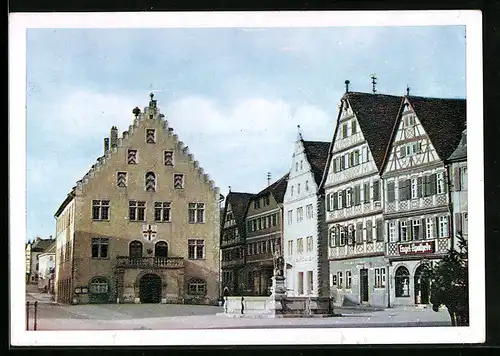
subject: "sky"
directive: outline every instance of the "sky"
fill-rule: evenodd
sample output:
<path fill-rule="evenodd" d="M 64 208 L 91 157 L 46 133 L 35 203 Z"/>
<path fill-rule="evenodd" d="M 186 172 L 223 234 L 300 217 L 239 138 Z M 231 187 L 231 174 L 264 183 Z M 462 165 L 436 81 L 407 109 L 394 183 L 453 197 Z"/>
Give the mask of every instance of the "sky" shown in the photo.
<path fill-rule="evenodd" d="M 298 124 L 305 140 L 328 141 L 332 139 L 340 99 L 345 90 L 344 80 L 350 80 L 350 91 L 371 92 L 371 74 L 377 75 L 377 93 L 404 95 L 408 84 L 412 95 L 455 98 L 466 98 L 465 67 L 465 26 L 422 26 L 414 27 L 220 28 L 94 29 L 27 29 L 27 113 L 26 117 L 27 189 L 27 240 L 56 234 L 54 214 L 69 192 L 103 153 L 103 138 L 109 136 L 111 126 L 115 125 L 123 133 L 133 121 L 132 108 L 148 106 L 150 92 L 154 93 L 160 109 L 174 130 L 226 196 L 229 185 L 233 191 L 257 192 L 267 186 L 267 171 L 274 181 L 289 171 Z"/>

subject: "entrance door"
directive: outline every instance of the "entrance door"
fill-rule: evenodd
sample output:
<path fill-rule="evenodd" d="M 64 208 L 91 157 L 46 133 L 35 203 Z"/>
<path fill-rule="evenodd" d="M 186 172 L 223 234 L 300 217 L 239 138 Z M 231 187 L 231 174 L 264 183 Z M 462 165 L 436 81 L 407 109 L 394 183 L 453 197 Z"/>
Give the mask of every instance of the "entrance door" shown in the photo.
<path fill-rule="evenodd" d="M 161 295 L 162 283 L 161 279 L 158 275 L 154 274 L 145 274 L 140 280 L 140 299 L 141 303 L 159 303 L 161 300 Z"/>
<path fill-rule="evenodd" d="M 368 288 L 368 270 L 366 269 L 361 269 L 360 272 L 360 295 L 361 303 L 366 303 L 369 301 Z"/>
<path fill-rule="evenodd" d="M 414 287 L 415 293 L 415 304 L 429 304 L 430 288 L 430 284 L 428 280 L 423 276 L 423 267 L 419 266 L 415 272 L 414 281 L 415 289 Z"/>

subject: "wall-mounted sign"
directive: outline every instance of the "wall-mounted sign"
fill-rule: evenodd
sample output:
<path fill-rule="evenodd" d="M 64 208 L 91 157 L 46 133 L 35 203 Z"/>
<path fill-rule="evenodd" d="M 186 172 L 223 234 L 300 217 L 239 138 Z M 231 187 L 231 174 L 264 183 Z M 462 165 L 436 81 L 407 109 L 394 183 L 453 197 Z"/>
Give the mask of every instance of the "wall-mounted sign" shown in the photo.
<path fill-rule="evenodd" d="M 399 251 L 400 255 L 422 254 L 435 252 L 435 245 L 434 241 L 426 241 L 424 242 L 417 242 L 399 245 Z"/>

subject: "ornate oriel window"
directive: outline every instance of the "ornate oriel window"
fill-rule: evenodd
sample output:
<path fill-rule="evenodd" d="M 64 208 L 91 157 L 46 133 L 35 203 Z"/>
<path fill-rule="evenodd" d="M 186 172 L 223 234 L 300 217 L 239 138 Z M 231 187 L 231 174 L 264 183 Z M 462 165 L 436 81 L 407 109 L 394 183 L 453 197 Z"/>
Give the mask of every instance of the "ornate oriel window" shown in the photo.
<path fill-rule="evenodd" d="M 147 172 L 145 176 L 145 187 L 146 191 L 151 192 L 155 192 L 156 190 L 156 176 L 154 172 Z"/>

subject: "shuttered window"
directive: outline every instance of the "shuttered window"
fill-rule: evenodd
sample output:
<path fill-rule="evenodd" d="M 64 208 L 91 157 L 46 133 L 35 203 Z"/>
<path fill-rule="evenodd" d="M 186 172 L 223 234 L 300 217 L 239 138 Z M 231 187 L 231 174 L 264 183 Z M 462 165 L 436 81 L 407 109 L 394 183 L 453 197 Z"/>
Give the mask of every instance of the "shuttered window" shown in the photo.
<path fill-rule="evenodd" d="M 358 222 L 356 225 L 355 236 L 357 245 L 358 244 L 362 244 L 363 242 L 363 224 L 362 222 Z"/>
<path fill-rule="evenodd" d="M 388 202 L 394 202 L 395 200 L 395 185 L 394 181 L 387 183 L 387 196 Z"/>
<path fill-rule="evenodd" d="M 363 201 L 366 203 L 370 202 L 370 188 L 369 182 L 365 183 L 364 182 L 363 189 Z"/>
<path fill-rule="evenodd" d="M 380 182 L 378 180 L 373 182 L 373 200 L 376 201 L 380 201 Z"/>
<path fill-rule="evenodd" d="M 338 208 L 338 194 L 336 191 L 334 194 L 333 192 L 332 199 L 332 206 L 333 210 L 337 210 Z"/>
<path fill-rule="evenodd" d="M 376 222 L 376 241 L 381 242 L 385 241 L 384 240 L 383 231 L 383 220 L 381 219 L 377 219 Z"/>
<path fill-rule="evenodd" d="M 366 220 L 366 241 L 368 242 L 372 242 L 372 229 L 373 231 L 372 224 L 372 220 L 370 219 L 368 220 Z"/>

